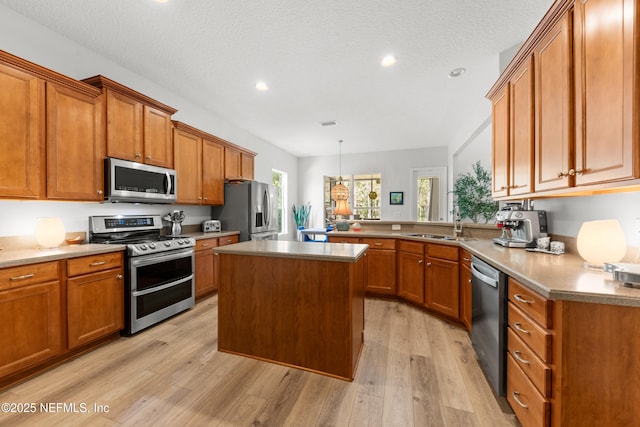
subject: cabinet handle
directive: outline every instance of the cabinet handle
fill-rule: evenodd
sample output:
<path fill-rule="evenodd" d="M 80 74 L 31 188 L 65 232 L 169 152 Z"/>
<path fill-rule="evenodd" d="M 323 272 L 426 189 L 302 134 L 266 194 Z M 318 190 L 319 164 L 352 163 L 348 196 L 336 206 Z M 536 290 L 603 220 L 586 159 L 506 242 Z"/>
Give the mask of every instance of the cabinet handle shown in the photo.
<path fill-rule="evenodd" d="M 514 298 L 519 302 L 527 304 L 533 304 L 534 301 L 526 299 L 526 298 L 519 294 L 514 294 Z"/>
<path fill-rule="evenodd" d="M 115 277 L 120 280 L 123 279 L 123 275 L 119 274 Z"/>
<path fill-rule="evenodd" d="M 506 186 L 502 186 L 501 185 L 500 190 L 506 190 L 510 187 Z"/>
<path fill-rule="evenodd" d="M 530 334 L 530 331 L 527 330 L 523 328 L 522 327 L 521 323 L 517 322 L 515 322 L 514 325 L 515 329 L 525 334 Z"/>
<path fill-rule="evenodd" d="M 148 156 L 145 156 L 146 161 L 147 160 L 151 160 L 151 156 L 150 155 L 146 155 Z"/>
<path fill-rule="evenodd" d="M 423 264 L 423 260 L 418 260 L 418 264 Z"/>
<path fill-rule="evenodd" d="M 470 259 L 466 257 L 463 257 L 463 260 L 468 262 L 469 260 L 470 262 Z"/>
<path fill-rule="evenodd" d="M 571 174 L 568 172 L 558 172 L 557 177 L 560 178 L 568 177 Z"/>
<path fill-rule="evenodd" d="M 97 262 L 93 262 L 88 265 L 90 266 L 98 266 L 106 264 L 106 261 L 99 261 Z"/>
<path fill-rule="evenodd" d="M 32 273 L 30 274 L 28 274 L 19 276 L 15 276 L 10 278 L 10 281 L 15 281 L 22 280 L 34 277 L 34 274 Z"/>
<path fill-rule="evenodd" d="M 383 244 L 384 243 L 376 242 L 373 244 L 376 246 L 382 246 Z"/>
<path fill-rule="evenodd" d="M 204 200 L 208 200 L 208 197 L 204 197 Z"/>
<path fill-rule="evenodd" d="M 471 284 L 472 284 L 472 280 L 470 279 L 468 279 L 468 283 Z"/>
<path fill-rule="evenodd" d="M 516 391 L 513 391 L 512 394 L 513 399 L 522 407 L 526 409 L 529 407 L 521 401 L 518 396 L 520 395 L 520 393 Z"/>
<path fill-rule="evenodd" d="M 515 189 L 520 187 L 522 186 L 517 185 L 513 185 L 508 188 L 513 189 Z"/>
<path fill-rule="evenodd" d="M 575 169 L 575 174 L 578 175 L 583 175 L 586 171 L 586 169 L 577 169 L 576 171 Z"/>
<path fill-rule="evenodd" d="M 97 190 L 97 194 L 100 195 L 104 194 L 103 193 L 103 191 L 101 190 Z"/>
<path fill-rule="evenodd" d="M 529 364 L 531 363 L 527 360 L 523 358 L 522 359 L 521 352 L 519 351 L 514 351 L 514 358 L 518 361 L 524 364 Z"/>
<path fill-rule="evenodd" d="M 427 267 L 432 265 L 431 261 L 430 263 L 429 261 L 426 265 Z"/>
<path fill-rule="evenodd" d="M 204 243 L 200 246 L 204 247 L 208 247 L 210 245 L 208 243 Z"/>
<path fill-rule="evenodd" d="M 142 157 L 140 153 L 136 153 L 135 156 L 135 158 L 141 158 Z"/>

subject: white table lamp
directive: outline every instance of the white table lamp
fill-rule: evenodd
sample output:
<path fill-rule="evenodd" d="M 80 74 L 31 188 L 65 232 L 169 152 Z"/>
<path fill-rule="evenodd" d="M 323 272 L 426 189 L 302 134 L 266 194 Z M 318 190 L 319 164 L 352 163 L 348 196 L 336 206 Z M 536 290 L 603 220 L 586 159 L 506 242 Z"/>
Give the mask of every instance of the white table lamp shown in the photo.
<path fill-rule="evenodd" d="M 602 269 L 604 263 L 613 263 L 618 262 L 624 258 L 626 251 L 626 240 L 620 223 L 616 220 L 601 220 L 595 221 L 584 222 L 579 231 L 577 238 L 577 248 L 580 255 L 585 261 L 585 267 L 591 268 Z"/>
<path fill-rule="evenodd" d="M 34 235 L 37 243 L 41 246 L 42 249 L 51 249 L 56 248 L 65 240 L 65 228 L 62 222 L 59 218 L 51 217 L 44 218 L 38 218 L 36 224 Z"/>

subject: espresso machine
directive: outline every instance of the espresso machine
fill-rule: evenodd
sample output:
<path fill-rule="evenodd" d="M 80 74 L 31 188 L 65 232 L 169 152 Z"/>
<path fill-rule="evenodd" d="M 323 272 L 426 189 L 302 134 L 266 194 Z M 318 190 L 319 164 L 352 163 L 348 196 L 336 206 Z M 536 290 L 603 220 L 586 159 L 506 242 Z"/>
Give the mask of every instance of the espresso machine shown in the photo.
<path fill-rule="evenodd" d="M 536 247 L 536 240 L 540 237 L 547 237 L 547 224 L 546 211 L 542 210 L 533 210 L 532 203 L 528 200 L 522 203 L 508 203 L 501 208 L 496 214 L 497 226 L 502 229 L 502 236 L 493 239 L 494 243 L 502 246 L 522 248 Z"/>

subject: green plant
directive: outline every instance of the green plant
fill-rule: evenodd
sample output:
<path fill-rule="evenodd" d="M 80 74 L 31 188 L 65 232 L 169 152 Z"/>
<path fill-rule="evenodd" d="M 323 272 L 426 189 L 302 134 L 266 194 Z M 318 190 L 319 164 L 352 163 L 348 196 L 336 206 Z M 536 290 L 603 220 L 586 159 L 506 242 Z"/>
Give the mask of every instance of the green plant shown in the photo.
<path fill-rule="evenodd" d="M 495 213 L 499 210 L 499 205 L 497 201 L 493 201 L 491 197 L 491 173 L 483 168 L 478 160 L 473 166 L 473 174 L 468 172 L 464 174 L 460 174 L 455 182 L 453 192 L 456 197 L 456 203 L 459 208 L 461 218 L 468 218 L 475 222 L 479 222 L 480 218 L 484 219 L 484 224 L 494 219 Z"/>
<path fill-rule="evenodd" d="M 296 208 L 296 204 L 292 205 L 292 211 L 295 223 L 299 227 L 308 227 L 308 223 L 311 207 L 310 201 Z"/>

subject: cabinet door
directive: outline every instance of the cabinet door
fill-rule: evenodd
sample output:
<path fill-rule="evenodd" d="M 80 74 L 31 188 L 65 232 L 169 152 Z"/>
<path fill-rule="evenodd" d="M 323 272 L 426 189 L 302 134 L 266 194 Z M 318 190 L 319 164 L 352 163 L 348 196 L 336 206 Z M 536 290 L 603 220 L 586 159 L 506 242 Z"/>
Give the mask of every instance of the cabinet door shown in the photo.
<path fill-rule="evenodd" d="M 107 122 L 106 126 L 107 144 L 107 156 L 112 157 L 139 162 L 143 162 L 143 128 L 142 103 L 127 96 L 113 91 L 109 89 L 105 89 Z"/>
<path fill-rule="evenodd" d="M 150 164 L 162 167 L 173 168 L 173 146 L 171 130 L 171 116 L 163 111 L 149 106 L 143 106 L 143 115 L 144 131 L 143 135 L 144 147 L 144 163 Z"/>
<path fill-rule="evenodd" d="M 206 249 L 195 252 L 195 297 L 199 298 L 213 292 L 217 289 L 215 280 L 214 259 L 215 259 L 214 254 L 211 249 Z"/>
<path fill-rule="evenodd" d="M 422 255 L 403 252 L 398 252 L 397 257 L 397 263 L 398 273 L 397 275 L 398 295 L 407 300 L 420 304 L 424 304 L 424 259 Z"/>
<path fill-rule="evenodd" d="M 637 12 L 635 0 L 578 0 L 575 4 L 574 21 L 576 109 L 576 173 L 575 182 L 577 186 L 638 176 L 639 170 L 637 134 L 634 138 L 634 117 L 637 113 L 638 103 L 637 91 L 634 87 L 637 60 L 634 45 L 637 32 Z"/>
<path fill-rule="evenodd" d="M 225 178 L 230 179 L 239 178 L 241 175 L 241 156 L 240 152 L 234 149 L 229 147 L 225 147 Z"/>
<path fill-rule="evenodd" d="M 224 148 L 222 145 L 203 139 L 202 167 L 203 203 L 209 205 L 224 205 Z"/>
<path fill-rule="evenodd" d="M 38 78 L 0 63 L 0 133 L 0 150 L 2 154 L 0 162 L 0 197 L 21 198 L 30 198 L 37 199 L 44 195 L 45 162 L 44 143 L 44 82 Z"/>
<path fill-rule="evenodd" d="M 202 139 L 191 134 L 178 129 L 173 129 L 174 157 L 174 167 L 177 172 L 177 199 L 178 203 L 191 204 L 201 204 L 202 200 Z"/>
<path fill-rule="evenodd" d="M 573 177 L 568 172 L 574 167 L 572 146 L 573 142 L 572 117 L 572 79 L 571 39 L 569 14 L 557 24 L 541 42 L 534 52 L 536 92 L 535 101 L 535 120 L 536 126 L 535 137 L 534 184 L 536 192 L 541 191 L 566 188 L 573 184 Z"/>
<path fill-rule="evenodd" d="M 52 83 L 46 83 L 47 126 L 47 198 L 52 199 L 95 201 L 103 201 L 103 170 L 104 148 L 102 96 L 92 97 Z"/>
<path fill-rule="evenodd" d="M 120 330 L 124 327 L 124 297 L 123 268 L 110 270 L 75 277 L 67 279 L 68 342 L 69 350 L 74 348 L 109 335 Z"/>
<path fill-rule="evenodd" d="M 519 195 L 532 193 L 533 169 L 534 116 L 533 67 L 533 61 L 531 56 L 517 71 L 510 83 L 510 97 L 511 119 L 509 155 L 509 195 Z"/>
<path fill-rule="evenodd" d="M 426 257 L 425 303 L 426 307 L 453 318 L 458 318 L 459 314 L 459 284 L 458 263 L 431 257 Z"/>
<path fill-rule="evenodd" d="M 492 178 L 492 193 L 493 197 L 502 197 L 508 195 L 509 181 L 509 137 L 510 133 L 509 110 L 509 85 L 505 85 L 502 91 L 497 94 L 492 101 Z"/>
<path fill-rule="evenodd" d="M 250 155 L 246 153 L 241 153 L 241 174 L 243 178 L 248 179 L 254 179 L 254 156 Z"/>
<path fill-rule="evenodd" d="M 61 338 L 60 285 L 58 281 L 31 285 L 0 292 L 0 334 L 5 345 L 0 346 L 0 378 L 46 360 L 60 353 L 62 347 Z"/>
<path fill-rule="evenodd" d="M 383 250 L 369 249 L 366 253 L 365 264 L 366 280 L 365 291 L 372 294 L 391 295 L 396 295 L 396 252 L 393 250 Z"/>
<path fill-rule="evenodd" d="M 472 289 L 471 280 L 472 276 L 470 268 L 463 264 L 460 265 L 460 279 L 459 283 L 460 299 L 460 319 L 463 323 L 468 331 L 470 331 L 472 327 Z"/>

